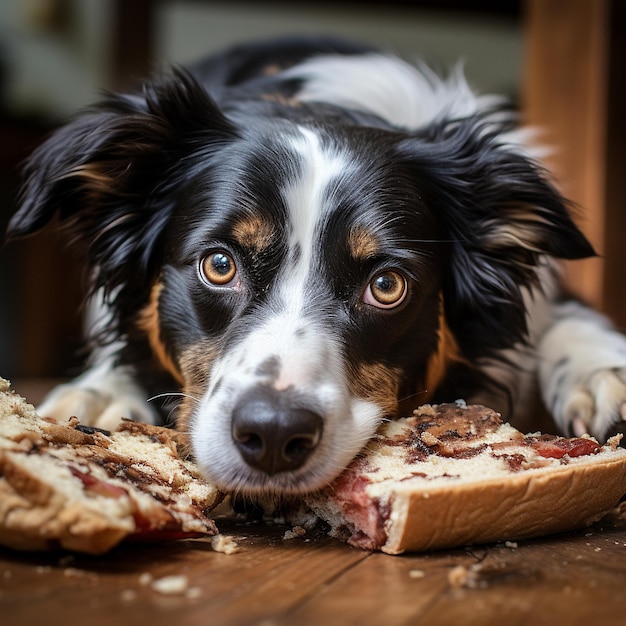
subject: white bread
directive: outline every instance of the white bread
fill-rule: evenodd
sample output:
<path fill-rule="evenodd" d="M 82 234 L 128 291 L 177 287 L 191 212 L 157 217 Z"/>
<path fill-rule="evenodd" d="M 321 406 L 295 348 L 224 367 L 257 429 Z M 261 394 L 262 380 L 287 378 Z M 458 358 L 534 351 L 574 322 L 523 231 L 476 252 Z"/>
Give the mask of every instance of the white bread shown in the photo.
<path fill-rule="evenodd" d="M 420 407 L 413 417 L 387 423 L 343 474 L 321 493 L 307 498 L 306 504 L 331 526 L 331 533 L 355 546 L 393 554 L 459 546 L 467 544 L 520 539 L 588 526 L 611 510 L 626 492 L 626 449 L 620 448 L 617 436 L 601 447 L 591 438 L 566 439 L 539 435 L 524 435 L 499 419 L 498 414 L 484 407 L 449 404 Z"/>
<path fill-rule="evenodd" d="M 124 539 L 153 540 L 213 535 L 218 531 L 205 513 L 218 504 L 222 496 L 216 488 L 202 481 L 195 465 L 179 456 L 180 439 L 178 434 L 168 429 L 126 421 L 113 433 L 82 427 L 74 417 L 62 424 L 39 417 L 34 408 L 18 395 L 10 391 L 8 382 L 0 378 L 0 544 L 17 549 L 39 550 L 57 547 L 94 554 L 105 553 Z"/>
<path fill-rule="evenodd" d="M 331 526 L 333 535 L 361 548 L 379 550 L 392 554 L 535 536 L 588 526 L 613 508 L 626 491 L 626 452 L 615 437 L 602 447 L 590 438 L 567 439 L 519 433 L 488 408 L 458 405 L 422 406 L 413 417 L 388 422 L 347 469 L 323 492 L 305 497 L 306 505 Z M 95 554 L 106 552 L 126 538 L 152 540 L 217 534 L 217 528 L 205 514 L 219 503 L 223 494 L 203 481 L 195 464 L 180 458 L 180 436 L 171 430 L 125 421 L 117 432 L 109 433 L 82 427 L 74 417 L 64 424 L 40 418 L 33 407 L 9 389 L 9 384 L 0 378 L 0 544 L 17 549 L 38 550 L 58 547 Z"/>

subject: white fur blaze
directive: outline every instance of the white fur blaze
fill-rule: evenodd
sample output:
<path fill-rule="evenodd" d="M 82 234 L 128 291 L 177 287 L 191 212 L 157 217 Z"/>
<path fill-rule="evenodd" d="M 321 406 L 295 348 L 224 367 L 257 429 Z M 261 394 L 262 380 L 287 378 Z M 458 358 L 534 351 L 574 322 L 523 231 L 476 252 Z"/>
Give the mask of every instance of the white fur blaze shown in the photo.
<path fill-rule="evenodd" d="M 343 343 L 326 321 L 311 305 L 311 298 L 324 292 L 316 282 L 320 279 L 320 237 L 327 217 L 333 208 L 332 197 L 333 184 L 351 167 L 346 154 L 322 146 L 322 139 L 311 130 L 300 127 L 300 135 L 291 141 L 291 147 L 298 157 L 300 166 L 298 176 L 285 186 L 283 196 L 288 212 L 288 253 L 263 307 L 257 312 L 254 327 L 247 330 L 237 344 L 215 362 L 209 387 L 192 419 L 192 443 L 197 460 L 209 478 L 225 488 L 253 492 L 300 493 L 322 488 L 352 459 L 374 433 L 384 411 L 373 402 L 352 396 L 347 377 Z M 323 418 L 323 435 L 314 452 L 300 469 L 270 476 L 245 464 L 232 441 L 231 418 L 239 401 L 248 392 L 258 386 L 267 386 L 282 394 L 293 394 L 298 408 L 311 410 Z"/>

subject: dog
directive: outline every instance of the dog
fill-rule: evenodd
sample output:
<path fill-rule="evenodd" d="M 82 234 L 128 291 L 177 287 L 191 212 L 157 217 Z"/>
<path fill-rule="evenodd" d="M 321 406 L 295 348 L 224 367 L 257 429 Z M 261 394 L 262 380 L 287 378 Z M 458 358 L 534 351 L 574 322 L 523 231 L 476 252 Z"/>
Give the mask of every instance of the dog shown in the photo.
<path fill-rule="evenodd" d="M 593 248 L 573 222 L 571 204 L 562 197 L 517 125 L 516 115 L 504 99 L 475 95 L 459 70 L 444 78 L 427 67 L 353 42 L 314 37 L 239 45 L 197 64 L 150 80 L 136 93 L 110 94 L 55 132 L 27 161 L 18 208 L 9 225 L 9 239 L 32 234 L 57 217 L 70 239 L 82 245 L 90 279 L 88 314 L 91 355 L 84 374 L 53 391 L 39 410 L 46 416 L 76 415 L 89 424 L 108 428 L 123 416 L 155 423 L 177 422 L 206 477 L 225 490 L 243 494 L 298 495 L 324 487 L 355 457 L 382 422 L 408 413 L 417 405 L 459 399 L 489 405 L 511 420 L 521 420 L 537 393 L 564 434 L 603 438 L 623 428 L 626 411 L 626 340 L 604 317 L 570 295 L 561 284 L 559 261 L 593 256 Z"/>

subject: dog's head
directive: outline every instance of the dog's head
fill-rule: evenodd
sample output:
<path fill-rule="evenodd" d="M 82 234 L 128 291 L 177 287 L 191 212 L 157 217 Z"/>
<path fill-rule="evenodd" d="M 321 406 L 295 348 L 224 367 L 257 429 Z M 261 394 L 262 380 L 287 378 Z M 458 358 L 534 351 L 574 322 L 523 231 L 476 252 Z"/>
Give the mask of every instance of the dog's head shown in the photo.
<path fill-rule="evenodd" d="M 187 74 L 180 74 L 146 88 L 141 96 L 113 96 L 58 131 L 29 160 L 21 206 L 10 225 L 11 236 L 28 235 L 57 215 L 85 245 L 95 287 L 105 289 L 113 311 L 111 331 L 128 344 L 145 344 L 182 387 L 181 425 L 189 431 L 194 454 L 210 479 L 233 491 L 293 493 L 316 489 L 327 483 L 355 456 L 383 419 L 395 416 L 404 399 L 416 405 L 433 398 L 452 365 L 492 355 L 525 339 L 525 316 L 521 293 L 536 280 L 536 268 L 544 255 L 571 258 L 589 254 L 590 248 L 569 217 L 563 201 L 536 164 L 500 139 L 507 126 L 498 115 L 476 113 L 463 119 L 435 121 L 417 132 L 400 131 L 377 121 L 362 125 L 334 110 L 318 120 L 313 107 L 295 109 L 291 120 L 268 115 L 262 105 L 222 108 Z"/>

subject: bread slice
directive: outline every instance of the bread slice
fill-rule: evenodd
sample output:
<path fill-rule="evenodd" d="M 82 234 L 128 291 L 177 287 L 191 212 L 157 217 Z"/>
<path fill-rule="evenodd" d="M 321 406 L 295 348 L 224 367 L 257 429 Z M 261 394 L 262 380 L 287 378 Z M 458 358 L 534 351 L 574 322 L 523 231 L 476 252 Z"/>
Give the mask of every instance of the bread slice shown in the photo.
<path fill-rule="evenodd" d="M 222 495 L 215 487 L 204 482 L 194 464 L 178 455 L 182 445 L 179 434 L 168 429 L 126 421 L 113 433 L 82 426 L 75 417 L 62 424 L 39 417 L 34 408 L 18 395 L 10 391 L 8 382 L 0 378 L 0 544 L 17 549 L 39 550 L 58 547 L 93 554 L 105 553 L 124 539 L 158 540 L 215 535 L 217 531 L 213 521 L 205 513 L 218 504 Z"/>
<path fill-rule="evenodd" d="M 331 525 L 331 534 L 357 547 L 394 554 L 486 542 L 521 539 L 587 526 L 612 509 L 626 492 L 626 450 L 619 447 L 618 436 L 602 447 L 593 438 L 564 438 L 538 434 L 524 435 L 504 422 L 489 408 L 459 404 L 420 407 L 412 417 L 388 422 L 344 472 L 326 490 L 303 498 L 310 510 Z M 104 553 L 126 539 L 155 541 L 217 534 L 214 522 L 206 516 L 224 496 L 204 481 L 194 463 L 180 456 L 184 442 L 174 430 L 126 421 L 113 433 L 82 426 L 75 417 L 62 424 L 39 417 L 31 405 L 10 390 L 8 382 L 0 378 L 0 544 L 17 549 L 34 550 L 60 548 L 95 554 Z"/>
<path fill-rule="evenodd" d="M 593 438 L 570 439 L 536 434 L 524 435 L 500 420 L 500 416 L 490 409 L 459 403 L 420 407 L 412 417 L 388 422 L 341 476 L 321 493 L 306 498 L 307 505 L 331 526 L 331 533 L 354 546 L 393 554 L 459 546 L 467 544 L 520 539 L 588 526 L 611 510 L 626 492 L 626 449 L 620 448 L 617 436 L 601 447 Z"/>

